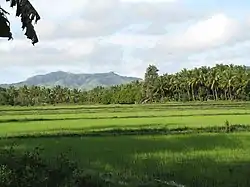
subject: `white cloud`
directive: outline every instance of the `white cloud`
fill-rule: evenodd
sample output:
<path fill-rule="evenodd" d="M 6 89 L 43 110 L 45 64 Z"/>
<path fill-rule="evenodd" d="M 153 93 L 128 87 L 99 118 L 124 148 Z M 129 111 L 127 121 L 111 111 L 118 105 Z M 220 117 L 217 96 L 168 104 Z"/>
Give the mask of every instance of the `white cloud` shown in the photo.
<path fill-rule="evenodd" d="M 122 74 L 143 76 L 145 69 L 149 63 L 154 63 L 164 71 L 172 72 L 184 67 L 219 61 L 225 62 L 229 59 L 239 62 L 240 55 L 246 56 L 246 53 L 237 53 L 237 50 L 242 50 L 244 42 L 250 39 L 250 24 L 249 19 L 241 20 L 223 11 L 219 12 L 205 10 L 191 9 L 186 6 L 185 1 L 177 0 L 83 0 L 74 0 L 74 2 L 67 0 L 37 0 L 32 2 L 40 14 L 42 18 L 35 27 L 39 36 L 40 41 L 34 48 L 26 38 L 20 27 L 20 19 L 10 16 L 14 38 L 16 38 L 12 41 L 0 40 L 0 64 L 10 71 L 0 70 L 0 75 L 2 71 L 9 72 L 13 72 L 19 70 L 15 75 L 21 79 L 25 75 L 32 75 L 36 72 L 45 72 L 57 70 L 76 71 L 78 68 L 80 72 L 97 72 L 114 71 Z M 232 50 L 232 46 L 237 45 L 241 46 L 236 49 Z M 225 55 L 228 51 L 231 55 Z M 11 10 L 12 15 L 15 10 Z M 2 79 L 0 76 L 0 84 Z"/>
<path fill-rule="evenodd" d="M 103 43 L 107 43 L 111 44 L 120 45 L 126 47 L 132 47 L 136 49 L 139 48 L 152 48 L 160 41 L 162 37 L 160 36 L 141 35 L 123 34 L 116 34 L 105 38 L 100 41 Z"/>
<path fill-rule="evenodd" d="M 153 25 L 161 30 L 158 32 L 166 32 L 164 27 L 169 25 L 170 23 L 183 22 L 192 19 L 199 19 L 199 15 L 192 12 L 185 8 L 181 1 L 166 0 L 156 1 L 134 1 L 108 0 L 87 0 L 82 3 L 79 1 L 74 2 L 63 0 L 60 4 L 58 0 L 54 0 L 52 6 L 45 7 L 45 2 L 38 0 L 36 6 L 41 8 L 41 15 L 45 15 L 43 19 L 46 20 L 50 20 L 41 24 L 37 29 L 42 38 L 49 37 L 49 38 L 58 37 L 97 37 L 110 35 L 134 24 L 146 24 Z M 53 8 L 59 3 L 60 7 L 56 12 Z M 47 28 L 42 26 L 46 24 L 50 26 Z M 154 33 L 151 28 L 148 32 Z M 70 4 L 76 4 L 77 4 L 73 6 Z M 50 21 L 52 23 L 45 23 Z M 47 34 L 51 32 L 51 35 Z M 54 28 L 55 25 L 57 29 Z"/>
<path fill-rule="evenodd" d="M 86 4 L 89 0 L 74 0 L 73 2 L 68 0 L 52 0 L 54 1 L 48 0 L 34 0 L 36 1 L 31 1 L 31 2 L 38 12 L 43 19 L 58 20 L 67 20 L 67 18 L 70 18 L 74 16 L 78 16 L 82 11 Z"/>
<path fill-rule="evenodd" d="M 235 34 L 235 29 L 234 27 L 236 23 L 232 20 L 223 14 L 217 14 L 206 20 L 200 21 L 194 25 L 190 26 L 184 34 L 183 33 L 182 40 L 182 46 L 187 48 L 191 47 L 200 48 L 206 47 L 213 46 L 217 44 L 223 43 L 230 39 L 231 36 Z"/>
<path fill-rule="evenodd" d="M 245 22 L 241 23 L 241 24 L 235 20 L 225 15 L 226 14 L 219 13 L 201 21 L 194 23 L 181 32 L 172 34 L 167 34 L 161 37 L 161 41 L 157 44 L 156 49 L 162 52 L 166 52 L 177 55 L 184 54 L 196 53 L 213 48 L 219 47 L 224 45 L 228 45 L 236 43 L 241 40 L 241 36 L 244 35 L 244 39 L 247 39 L 246 34 L 245 26 Z"/>

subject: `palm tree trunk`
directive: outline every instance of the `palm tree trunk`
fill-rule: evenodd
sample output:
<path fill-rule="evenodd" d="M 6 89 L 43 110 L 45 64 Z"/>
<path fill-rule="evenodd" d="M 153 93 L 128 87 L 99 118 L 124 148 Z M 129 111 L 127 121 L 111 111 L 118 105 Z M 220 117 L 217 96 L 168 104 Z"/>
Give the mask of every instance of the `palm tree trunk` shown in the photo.
<path fill-rule="evenodd" d="M 230 86 L 229 88 L 229 95 L 231 101 L 232 99 L 232 91 Z"/>
<path fill-rule="evenodd" d="M 227 90 L 225 88 L 224 95 L 226 101 L 227 99 Z"/>
<path fill-rule="evenodd" d="M 190 96 L 190 91 L 188 87 L 187 89 L 188 97 L 188 101 L 192 100 L 191 99 Z"/>
<path fill-rule="evenodd" d="M 215 94 L 215 90 L 212 89 L 213 99 L 216 100 Z"/>
<path fill-rule="evenodd" d="M 194 88 L 192 85 L 192 95 L 193 101 L 195 101 L 195 97 Z"/>
<path fill-rule="evenodd" d="M 215 100 L 218 100 L 218 92 L 216 87 L 215 90 Z"/>

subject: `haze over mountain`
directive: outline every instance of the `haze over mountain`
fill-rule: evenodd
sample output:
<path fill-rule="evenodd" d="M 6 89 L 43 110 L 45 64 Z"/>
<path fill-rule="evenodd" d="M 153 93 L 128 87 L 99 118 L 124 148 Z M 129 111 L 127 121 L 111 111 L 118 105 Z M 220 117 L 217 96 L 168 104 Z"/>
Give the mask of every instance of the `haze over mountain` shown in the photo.
<path fill-rule="evenodd" d="M 114 85 L 118 85 L 122 84 L 129 83 L 136 80 L 142 80 L 139 78 L 133 77 L 121 76 L 113 72 L 104 73 L 86 74 L 77 74 L 66 72 L 61 71 L 57 71 L 42 75 L 38 75 L 31 77 L 24 81 L 16 83 L 8 84 L 4 84 L 0 85 L 2 87 L 15 86 L 17 87 L 26 85 L 29 86 L 34 86 L 32 85 L 38 86 L 53 87 L 57 85 L 59 85 L 63 87 L 84 89 L 88 90 L 98 86 L 103 86 L 105 87 Z"/>

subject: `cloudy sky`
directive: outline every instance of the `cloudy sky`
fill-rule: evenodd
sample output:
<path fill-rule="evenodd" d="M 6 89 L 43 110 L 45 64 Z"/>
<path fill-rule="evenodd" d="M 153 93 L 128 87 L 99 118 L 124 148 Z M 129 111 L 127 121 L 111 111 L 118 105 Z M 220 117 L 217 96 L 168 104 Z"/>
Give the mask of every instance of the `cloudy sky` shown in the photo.
<path fill-rule="evenodd" d="M 163 72 L 173 73 L 183 68 L 190 68 L 204 65 L 211 66 L 217 63 L 228 63 L 250 65 L 250 0 L 244 0 L 128 0 L 30 0 L 42 18 L 35 27 L 39 36 L 40 42 L 34 46 L 24 37 L 19 18 L 14 17 L 15 9 L 9 8 L 9 4 L 3 1 L 2 7 L 9 11 L 13 15 L 8 17 L 10 21 L 14 40 L 0 39 L 0 83 L 7 83 L 19 81 L 31 76 L 59 70 L 77 73 L 114 72 L 123 75 L 143 77 L 146 67 L 150 64 L 154 64 Z"/>

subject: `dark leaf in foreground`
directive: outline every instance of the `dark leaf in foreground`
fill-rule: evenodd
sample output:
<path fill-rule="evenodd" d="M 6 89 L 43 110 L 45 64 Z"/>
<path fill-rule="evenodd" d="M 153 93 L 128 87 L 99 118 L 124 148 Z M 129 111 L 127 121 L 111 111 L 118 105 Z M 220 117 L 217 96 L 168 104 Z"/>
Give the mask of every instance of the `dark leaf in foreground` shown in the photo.
<path fill-rule="evenodd" d="M 27 37 L 27 38 L 31 40 L 33 45 L 38 42 L 38 38 L 36 32 L 32 23 L 32 21 L 35 21 L 36 24 L 39 19 L 40 21 L 40 16 L 32 5 L 28 0 L 6 0 L 7 2 L 10 1 L 10 6 L 12 7 L 16 6 L 17 7 L 16 12 L 16 16 L 21 17 L 22 28 L 23 30 L 26 29 L 25 34 Z M 0 8 L 0 37 L 7 37 L 10 39 L 12 39 L 12 35 L 10 31 L 10 24 L 6 16 L 7 12 Z"/>
<path fill-rule="evenodd" d="M 10 41 L 11 38 L 12 40 L 12 33 L 10 31 L 10 24 L 6 16 L 6 14 L 9 14 L 6 11 L 1 8 L 0 9 L 0 37 L 8 37 Z"/>

